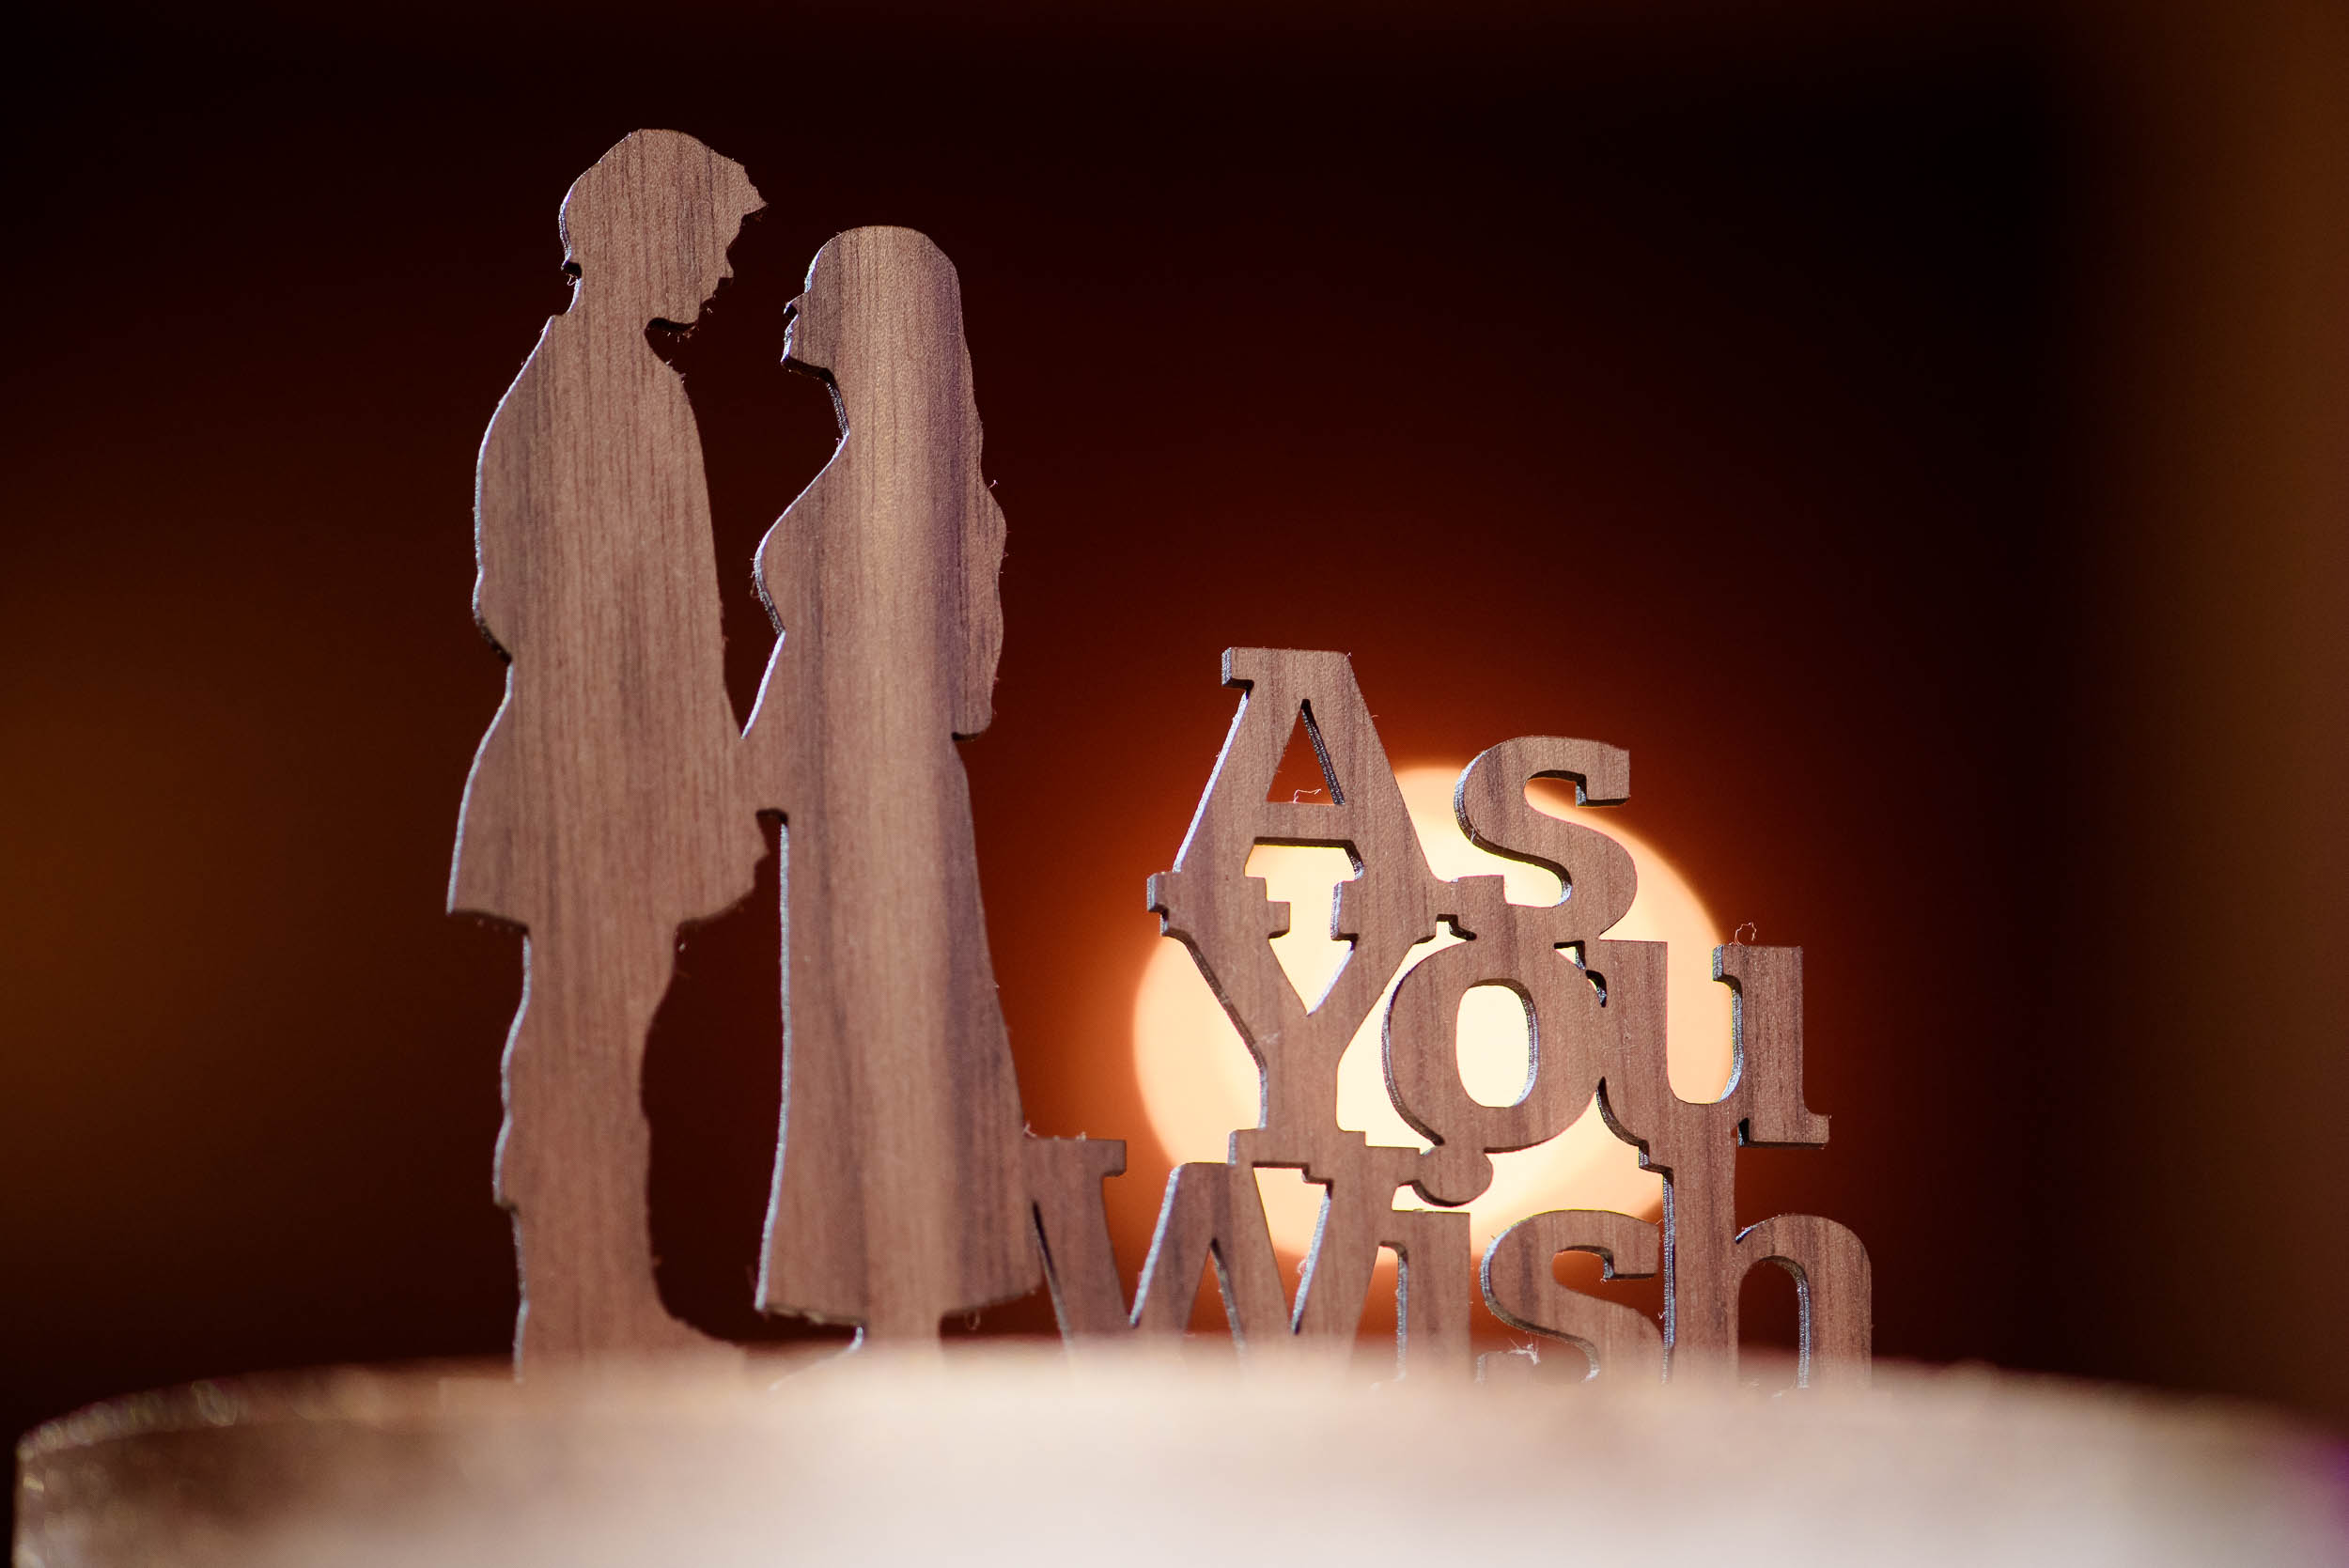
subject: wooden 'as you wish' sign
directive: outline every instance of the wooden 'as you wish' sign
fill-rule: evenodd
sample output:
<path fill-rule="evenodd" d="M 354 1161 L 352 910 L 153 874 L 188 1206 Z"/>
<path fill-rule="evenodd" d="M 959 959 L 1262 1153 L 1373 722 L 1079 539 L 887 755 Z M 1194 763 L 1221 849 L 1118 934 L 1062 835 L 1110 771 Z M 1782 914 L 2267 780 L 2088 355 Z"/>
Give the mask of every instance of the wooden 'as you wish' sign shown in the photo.
<path fill-rule="evenodd" d="M 1183 1331 L 1210 1264 L 1242 1356 L 1346 1364 L 1381 1250 L 1401 1259 L 1401 1370 L 1412 1379 L 1474 1376 L 1472 1307 L 1579 1351 L 1595 1376 L 1677 1380 L 1735 1371 L 1739 1282 L 1759 1263 L 1789 1270 L 1801 1301 L 1798 1382 L 1864 1380 L 1870 1353 L 1870 1263 L 1847 1228 L 1807 1215 L 1737 1225 L 1734 1173 L 1741 1144 L 1823 1145 L 1828 1126 L 1802 1095 L 1802 951 L 1733 944 L 1715 953 L 1715 977 L 1735 992 L 1734 1074 L 1718 1101 L 1683 1101 L 1667 1079 L 1663 944 L 1610 938 L 1638 888 L 1631 856 L 1609 835 L 1528 803 L 1532 780 L 1568 779 L 1585 805 L 1627 798 L 1628 756 L 1609 745 L 1541 735 L 1502 741 L 1464 769 L 1454 799 L 1458 830 L 1483 849 L 1553 872 L 1563 892 L 1546 907 L 1510 902 L 1498 877 L 1435 877 L 1344 654 L 1237 647 L 1222 661 L 1239 706 L 1187 835 L 1147 890 L 1164 932 L 1186 945 L 1257 1064 L 1261 1114 L 1220 1161 L 1173 1172 L 1149 1252 L 1130 1288 L 1111 1243 L 1102 1187 L 1125 1169 L 1121 1141 L 1028 1136 L 992 975 L 958 739 L 986 727 L 1003 629 L 996 588 L 1006 526 L 987 488 L 957 274 L 935 244 L 909 228 L 850 229 L 817 253 L 786 327 L 786 362 L 829 384 L 841 427 L 833 457 L 767 536 L 753 567 L 777 639 L 754 716 L 738 733 L 721 677 L 720 582 L 695 425 L 680 381 L 644 341 L 648 325 L 690 325 L 726 272 L 725 250 L 759 198 L 739 166 L 681 133 L 638 132 L 578 179 L 561 208 L 573 303 L 550 322 L 484 439 L 477 502 L 478 620 L 509 661 L 507 692 L 477 755 L 462 809 L 450 904 L 523 927 L 526 982 L 507 1048 L 496 1192 L 513 1214 L 521 1272 L 521 1365 L 714 1344 L 670 1317 L 654 1289 L 639 1069 L 682 923 L 718 913 L 748 894 L 765 812 L 782 818 L 785 968 L 777 1032 L 785 1102 L 757 1305 L 861 1330 L 860 1342 L 934 1343 L 942 1319 L 1048 1287 L 1072 1346 Z M 1662 1219 L 1590 1209 L 1528 1215 L 1474 1258 L 1466 1209 L 1492 1184 L 1492 1157 L 1540 1145 L 1595 1109 L 1665 1182 Z M 1299 995 L 1268 944 L 1312 913 L 1272 901 L 1246 865 L 1258 844 L 1336 846 L 1353 864 L 1326 918 L 1351 953 L 1319 999 Z M 1514 1104 L 1484 1104 L 1462 1084 L 1455 1035 L 1465 993 L 1496 985 L 1516 994 L 1529 1020 L 1531 1068 Z M 1338 1120 L 1339 1060 L 1377 1018 L 1389 1099 L 1424 1145 L 1379 1145 Z M 1292 1299 L 1255 1185 L 1262 1168 L 1290 1169 L 1322 1188 L 1322 1219 Z M 1562 1286 L 1553 1260 L 1579 1250 L 1621 1275 L 1663 1275 L 1662 1319 Z M 1301 727 L 1324 773 L 1326 800 L 1270 800 L 1283 748 Z M 1417 955 L 1443 925 L 1463 940 Z"/>

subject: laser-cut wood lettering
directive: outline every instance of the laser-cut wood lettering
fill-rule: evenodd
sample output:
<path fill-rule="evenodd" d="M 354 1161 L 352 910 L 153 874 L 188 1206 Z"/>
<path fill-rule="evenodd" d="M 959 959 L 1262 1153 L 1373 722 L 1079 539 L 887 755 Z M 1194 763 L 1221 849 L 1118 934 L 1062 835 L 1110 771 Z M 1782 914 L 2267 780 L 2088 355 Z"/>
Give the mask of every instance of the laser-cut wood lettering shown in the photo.
<path fill-rule="evenodd" d="M 1657 1324 L 1638 1309 L 1565 1288 L 1556 1278 L 1552 1266 L 1559 1253 L 1577 1250 L 1596 1254 L 1605 1264 L 1605 1277 L 1643 1278 L 1658 1271 L 1662 1250 L 1659 1226 L 1626 1214 L 1602 1210 L 1557 1210 L 1528 1217 L 1496 1237 L 1486 1251 L 1481 1272 L 1482 1292 L 1496 1316 L 1512 1327 L 1569 1343 L 1586 1358 L 1591 1377 L 1661 1379 L 1664 1343 Z"/>
<path fill-rule="evenodd" d="M 1818 1147 L 1828 1141 L 1828 1120 L 1808 1110 L 1802 1092 L 1801 949 L 1731 944 L 1716 951 L 1716 976 L 1737 989 L 1735 1063 L 1729 1091 L 1714 1103 L 1682 1101 L 1669 1084 L 1664 1048 L 1664 955 L 1660 943 L 1608 941 L 1597 946 L 1591 963 L 1605 974 L 1610 990 L 1631 1001 L 1602 1094 L 1610 1123 L 1666 1178 L 1666 1312 L 1663 1332 L 1668 1375 L 1729 1375 L 1736 1370 L 1739 1287 L 1749 1268 L 1773 1263 L 1795 1275 L 1800 1301 L 1797 1382 L 1865 1381 L 1871 1343 L 1872 1274 L 1865 1249 L 1845 1226 L 1816 1217 L 1781 1216 L 1740 1231 L 1735 1222 L 1735 1163 L 1739 1145 Z"/>
<path fill-rule="evenodd" d="M 1029 1138 L 1025 1145 L 1025 1164 L 1039 1244 L 1059 1325 L 1066 1340 L 1121 1339 L 1132 1327 L 1104 1205 L 1103 1182 L 1126 1172 L 1126 1143 L 1121 1140 Z"/>

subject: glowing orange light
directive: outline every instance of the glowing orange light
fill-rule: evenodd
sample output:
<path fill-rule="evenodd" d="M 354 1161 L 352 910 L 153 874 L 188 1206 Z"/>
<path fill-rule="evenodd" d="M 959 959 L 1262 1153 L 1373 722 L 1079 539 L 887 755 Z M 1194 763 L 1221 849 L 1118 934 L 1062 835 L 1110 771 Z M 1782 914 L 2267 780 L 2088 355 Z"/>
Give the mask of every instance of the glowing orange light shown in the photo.
<path fill-rule="evenodd" d="M 1168 939 L 1145 967 L 1133 1012 L 1136 1067 L 1152 1128 L 1170 1158 L 1221 1161 L 1231 1129 L 1256 1125 L 1258 1090 L 1255 1065 L 1184 947 Z M 1723 939 L 1693 890 L 1664 857 L 1606 812 L 1576 809 L 1569 786 L 1543 783 L 1528 791 L 1537 808 L 1607 831 L 1629 852 L 1640 874 L 1637 899 L 1610 937 L 1670 942 L 1668 1015 L 1670 1070 L 1675 1091 L 1690 1100 L 1718 1098 L 1731 1072 L 1730 995 L 1710 978 L 1712 949 Z M 1496 1157 L 1493 1186 L 1469 1207 L 1477 1246 L 1526 1215 L 1553 1208 L 1594 1207 L 1653 1215 L 1660 1206 L 1660 1179 L 1640 1170 L 1635 1150 L 1611 1136 L 1594 1106 L 1559 1137 L 1533 1149 Z M 1258 846 L 1247 872 L 1267 878 L 1269 898 L 1288 901 L 1295 912 L 1291 931 L 1272 944 L 1300 997 L 1317 999 L 1350 951 L 1307 912 L 1330 908 L 1330 888 L 1353 874 L 1342 849 Z M 1498 872 L 1514 902 L 1547 905 L 1562 893 L 1556 876 L 1475 848 L 1455 827 L 1451 799 L 1459 769 L 1418 766 L 1398 770 L 1398 782 L 1433 871 L 1444 878 Z M 1528 1072 L 1530 1042 L 1524 1012 L 1512 992 L 1478 986 L 1462 1002 L 1458 1046 L 1463 1083 L 1479 1101 L 1507 1105 L 1521 1094 Z M 1383 1000 L 1341 1060 L 1337 1095 L 1340 1124 L 1381 1143 L 1426 1146 L 1387 1100 L 1379 1054 Z M 1322 1193 L 1289 1172 L 1268 1172 L 1262 1184 L 1275 1245 L 1292 1257 L 1309 1249 Z M 1411 951 L 1387 986 L 1427 953 L 1460 940 L 1446 931 Z"/>

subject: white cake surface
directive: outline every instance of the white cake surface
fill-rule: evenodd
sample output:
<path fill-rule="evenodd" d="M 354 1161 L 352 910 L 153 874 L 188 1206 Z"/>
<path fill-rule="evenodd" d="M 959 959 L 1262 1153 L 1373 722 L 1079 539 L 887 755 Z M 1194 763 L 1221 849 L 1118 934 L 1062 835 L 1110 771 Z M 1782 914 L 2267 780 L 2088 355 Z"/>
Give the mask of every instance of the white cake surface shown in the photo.
<path fill-rule="evenodd" d="M 2070 1567 L 2349 1562 L 2349 1455 L 2321 1436 L 2240 1407 L 1968 1370 L 1881 1373 L 1874 1389 L 1842 1393 L 1515 1381 L 1438 1389 L 1112 1354 L 1072 1362 L 1056 1350 L 969 1351 L 926 1360 L 644 1364 L 515 1387 L 498 1368 L 345 1369 L 194 1386 L 99 1405 L 35 1431 L 19 1447 L 17 1568 L 240 1564 L 336 1568 L 892 1563 L 1312 1564 L 2064 1564 Z"/>

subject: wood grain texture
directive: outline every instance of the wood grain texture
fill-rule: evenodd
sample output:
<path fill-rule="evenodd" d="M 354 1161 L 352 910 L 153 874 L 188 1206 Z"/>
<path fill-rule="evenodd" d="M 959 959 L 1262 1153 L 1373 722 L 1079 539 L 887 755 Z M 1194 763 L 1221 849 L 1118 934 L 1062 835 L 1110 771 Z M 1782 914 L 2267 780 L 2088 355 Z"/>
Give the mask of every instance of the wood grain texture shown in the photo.
<path fill-rule="evenodd" d="M 1411 945 L 1432 937 L 1451 886 L 1432 874 L 1345 655 L 1291 650 L 1231 649 L 1223 657 L 1223 683 L 1244 693 L 1229 736 L 1172 869 L 1150 877 L 1147 899 L 1165 934 L 1184 941 L 1257 1062 L 1264 1088 L 1261 1126 L 1234 1133 L 1233 1157 L 1262 1165 L 1298 1167 L 1316 1181 L 1354 1164 L 1363 1138 L 1336 1126 L 1336 1072 L 1339 1060 Z M 1289 930 L 1294 911 L 1267 898 L 1264 879 L 1246 876 L 1247 860 L 1258 843 L 1338 847 L 1347 852 L 1357 875 L 1340 885 L 1327 922 L 1331 937 L 1351 941 L 1352 952 L 1324 996 L 1310 1002 L 1297 994 L 1268 943 Z M 1330 783 L 1329 803 L 1267 800 L 1290 736 L 1301 718 Z"/>
<path fill-rule="evenodd" d="M 1233 1333 L 1244 1358 L 1283 1352 L 1290 1338 L 1289 1307 L 1252 1169 L 1233 1164 L 1188 1163 L 1173 1171 L 1131 1316 L 1136 1328 L 1158 1333 L 1180 1333 L 1189 1324 L 1206 1265 L 1211 1263 Z"/>
<path fill-rule="evenodd" d="M 1661 943 L 1613 941 L 1596 944 L 1591 965 L 1604 974 L 1612 1013 L 1622 999 L 1621 1028 L 1601 1095 L 1610 1122 L 1665 1179 L 1665 1346 L 1669 1377 L 1733 1375 L 1738 1361 L 1738 1290 L 1749 1269 L 1766 1261 L 1794 1275 L 1800 1301 L 1797 1383 L 1865 1382 L 1871 1343 L 1872 1276 L 1866 1250 L 1847 1228 L 1819 1217 L 1781 1216 L 1741 1231 L 1735 1222 L 1735 1153 L 1741 1144 L 1817 1147 L 1828 1141 L 1828 1119 L 1807 1110 L 1802 1090 L 1801 948 L 1732 945 L 1715 950 L 1715 977 L 1736 989 L 1735 1064 L 1730 1087 L 1719 1101 L 1685 1102 L 1672 1090 L 1666 1071 L 1664 953 Z"/>
<path fill-rule="evenodd" d="M 1242 692 L 1240 706 L 1173 867 L 1149 880 L 1148 899 L 1164 933 L 1183 941 L 1259 1065 L 1263 1112 L 1258 1127 L 1234 1131 L 1229 1157 L 1237 1168 L 1293 1168 L 1325 1188 L 1324 1219 L 1306 1264 L 1292 1320 L 1293 1331 L 1330 1347 L 1352 1343 L 1397 1188 L 1413 1179 L 1423 1161 L 1416 1149 L 1370 1145 L 1362 1133 L 1337 1126 L 1337 1063 L 1412 945 L 1433 936 L 1454 887 L 1432 874 L 1346 658 L 1331 652 L 1235 648 L 1223 655 L 1223 682 Z M 1246 875 L 1247 861 L 1258 843 L 1340 847 L 1346 852 L 1357 875 L 1338 887 L 1328 920 L 1330 935 L 1352 943 L 1345 964 L 1321 998 L 1300 998 L 1268 944 L 1289 929 L 1294 911 L 1268 898 L 1264 880 Z M 1288 740 L 1301 722 L 1329 785 L 1326 802 L 1268 800 Z"/>
<path fill-rule="evenodd" d="M 1506 903 L 1496 877 L 1462 879 L 1485 896 L 1457 925 L 1473 939 L 1433 953 L 1411 968 L 1397 986 L 1383 1030 L 1382 1057 L 1391 1101 L 1404 1118 L 1435 1143 L 1416 1174 L 1415 1187 L 1429 1202 L 1468 1203 L 1486 1190 L 1493 1173 L 1488 1153 L 1530 1148 L 1561 1133 L 1588 1108 L 1600 1079 L 1600 1002 L 1584 970 L 1558 949 L 1553 911 Z M 1501 985 L 1517 996 L 1531 1024 L 1532 1063 L 1520 1098 L 1507 1107 L 1487 1106 L 1470 1096 L 1461 1079 L 1456 1043 L 1460 1004 L 1470 988 Z"/>
<path fill-rule="evenodd" d="M 746 894 L 762 849 L 723 675 L 719 591 L 698 431 L 681 382 L 645 341 L 648 323 L 692 323 L 727 272 L 725 254 L 743 217 L 762 205 L 740 167 L 676 132 L 640 132 L 620 142 L 569 189 L 560 219 L 575 291 L 568 312 L 551 319 L 484 436 L 478 471 L 476 618 L 509 661 L 506 695 L 482 743 L 465 790 L 448 905 L 526 928 L 525 993 L 506 1048 L 496 1194 L 514 1213 L 523 1292 L 517 1351 L 525 1366 L 550 1358 L 692 1343 L 696 1338 L 660 1306 L 645 1203 L 649 1143 L 638 1086 L 646 1032 L 669 982 L 677 924 L 718 913 Z"/>
<path fill-rule="evenodd" d="M 1396 1210 L 1386 1221 L 1384 1246 L 1397 1253 L 1398 1351 L 1400 1375 L 1407 1380 L 1466 1381 L 1472 1375 L 1474 1361 L 1471 1324 L 1475 1293 L 1470 1216 L 1465 1212 Z"/>
<path fill-rule="evenodd" d="M 1496 1236 L 1486 1251 L 1481 1269 L 1483 1296 L 1497 1318 L 1514 1328 L 1565 1342 L 1586 1358 L 1589 1376 L 1623 1380 L 1660 1380 L 1664 1364 L 1663 1338 L 1657 1323 L 1638 1309 L 1572 1290 L 1558 1281 L 1552 1265 L 1561 1252 L 1587 1251 L 1602 1259 L 1605 1279 L 1652 1277 L 1661 1265 L 1660 1228 L 1656 1224 L 1623 1213 L 1601 1210 L 1557 1210 L 1528 1217 Z"/>
<path fill-rule="evenodd" d="M 1024 1144 L 1025 1165 L 1039 1247 L 1062 1336 L 1072 1344 L 1097 1339 L 1122 1339 L 1132 1327 L 1105 1207 L 1103 1183 L 1126 1170 L 1126 1143 L 1121 1140 L 1030 1138 Z"/>
<path fill-rule="evenodd" d="M 1224 655 L 1223 679 L 1244 697 L 1174 867 L 1151 878 L 1148 898 L 1166 933 L 1184 942 L 1256 1061 L 1262 1087 L 1260 1126 L 1234 1132 L 1230 1158 L 1239 1166 L 1297 1168 L 1325 1189 L 1323 1214 L 1292 1318 L 1297 1334 L 1326 1344 L 1352 1339 L 1380 1249 L 1404 1258 L 1403 1366 L 1466 1372 L 1471 1266 L 1465 1219 L 1393 1209 L 1399 1186 L 1446 1206 L 1471 1202 L 1491 1183 L 1489 1153 L 1527 1148 L 1555 1136 L 1592 1104 L 1612 1035 L 1600 995 L 1576 955 L 1624 914 L 1636 885 L 1628 856 L 1606 835 L 1533 812 L 1522 791 L 1532 777 L 1572 777 L 1586 800 L 1619 800 L 1627 791 L 1628 759 L 1619 749 L 1555 737 L 1529 737 L 1491 749 L 1463 772 L 1456 801 L 1463 831 L 1487 848 L 1553 869 L 1564 884 L 1558 903 L 1541 909 L 1508 903 L 1498 876 L 1448 881 L 1433 876 L 1346 659 L 1328 652 L 1235 648 Z M 1297 916 L 1245 870 L 1257 844 L 1324 846 L 1345 849 L 1356 875 L 1337 888 L 1328 929 L 1352 945 L 1341 971 L 1318 999 L 1298 994 L 1268 946 Z M 1337 1064 L 1399 965 L 1447 919 L 1468 941 L 1423 957 L 1403 976 L 1383 1027 L 1383 1057 L 1391 1100 L 1433 1148 L 1374 1145 L 1336 1122 Z M 1515 991 L 1527 1007 L 1534 1047 L 1526 1092 L 1512 1107 L 1483 1106 L 1460 1083 L 1455 1036 L 1460 999 L 1472 986 L 1499 984 Z M 1325 775 L 1327 800 L 1268 798 L 1290 737 L 1301 727 Z"/>
<path fill-rule="evenodd" d="M 863 1326 L 869 1339 L 935 1339 L 941 1318 L 1029 1293 L 1041 1281 L 1023 1157 L 1020 1104 L 988 948 L 966 777 L 954 741 L 986 728 L 1003 633 L 998 588 L 1005 525 L 981 474 L 981 440 L 955 268 L 929 240 L 907 228 L 856 228 L 820 250 L 794 311 L 786 361 L 831 384 L 843 428 L 833 458 L 765 538 L 757 579 L 779 637 L 746 737 L 756 805 L 785 817 L 786 1105 L 758 1294 L 763 1310 Z"/>
<path fill-rule="evenodd" d="M 1548 907 L 1508 903 L 1499 877 L 1462 877 L 1449 902 L 1457 911 L 1454 925 L 1470 941 L 1428 955 L 1399 983 L 1383 1030 L 1382 1056 L 1390 1099 L 1403 1118 L 1435 1143 L 1414 1183 L 1423 1198 L 1450 1204 L 1469 1203 L 1484 1191 L 1492 1178 L 1488 1154 L 1529 1148 L 1560 1134 L 1591 1106 L 1614 1031 L 1600 994 L 1577 956 L 1626 914 L 1636 892 L 1636 873 L 1627 851 L 1602 832 L 1535 811 L 1526 800 L 1525 786 L 1536 778 L 1569 778 L 1584 803 L 1610 803 L 1628 797 L 1629 760 L 1619 748 L 1563 737 L 1531 736 L 1488 748 L 1464 769 L 1455 791 L 1455 817 L 1464 835 L 1487 851 L 1546 868 L 1561 879 L 1561 896 Z M 1460 1079 L 1455 1037 L 1460 1001 L 1469 989 L 1487 984 L 1514 990 L 1526 1009 L 1532 1048 L 1528 1079 L 1516 1104 L 1491 1108 L 1472 1098 Z"/>

